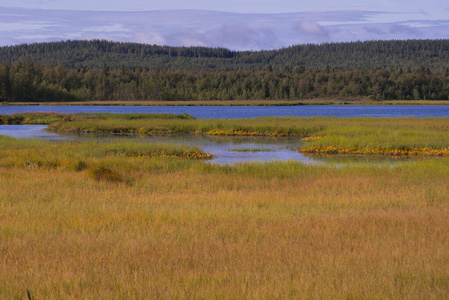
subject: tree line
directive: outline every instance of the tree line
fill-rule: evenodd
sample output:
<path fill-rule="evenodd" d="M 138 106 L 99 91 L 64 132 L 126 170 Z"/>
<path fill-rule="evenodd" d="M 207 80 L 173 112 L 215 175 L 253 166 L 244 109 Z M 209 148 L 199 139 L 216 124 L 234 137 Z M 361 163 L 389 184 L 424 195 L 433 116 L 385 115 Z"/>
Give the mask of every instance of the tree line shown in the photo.
<path fill-rule="evenodd" d="M 296 99 L 331 98 L 366 98 L 384 100 L 411 99 L 422 100 L 449 100 L 449 71 L 433 71 L 423 66 L 415 70 L 410 68 L 396 70 L 392 69 L 342 70 L 327 67 L 323 69 L 300 68 L 294 71 L 290 70 L 281 71 L 273 69 L 265 70 L 203 71 L 158 69 L 154 70 L 147 70 L 141 67 L 135 68 L 122 67 L 118 69 L 111 69 L 106 63 L 101 70 L 85 68 L 77 69 L 66 68 L 60 64 L 56 66 L 49 64 L 43 65 L 28 61 L 0 65 L 0 100 L 5 101 L 74 101 L 97 100 L 231 100 Z"/>
<path fill-rule="evenodd" d="M 164 69 L 168 70 L 227 71 L 246 70 L 261 71 L 271 69 L 279 71 L 291 70 L 296 71 L 301 68 L 312 69 L 324 69 L 328 65 L 335 69 L 379 69 L 392 68 L 396 70 L 410 68 L 416 71 L 421 65 L 434 71 L 445 71 L 449 66 L 449 40 L 434 40 L 374 41 L 296 45 L 278 50 L 256 51 L 233 51 L 222 48 L 192 47 L 175 47 L 93 40 L 94 41 L 70 41 L 26 44 L 14 46 L 0 47 L 0 64 L 22 61 L 29 59 L 40 64 L 60 64 L 68 68 L 79 69 L 87 68 L 101 70 L 105 62 L 111 69 L 119 69 L 123 66 L 128 68 L 141 67 L 146 70 Z"/>

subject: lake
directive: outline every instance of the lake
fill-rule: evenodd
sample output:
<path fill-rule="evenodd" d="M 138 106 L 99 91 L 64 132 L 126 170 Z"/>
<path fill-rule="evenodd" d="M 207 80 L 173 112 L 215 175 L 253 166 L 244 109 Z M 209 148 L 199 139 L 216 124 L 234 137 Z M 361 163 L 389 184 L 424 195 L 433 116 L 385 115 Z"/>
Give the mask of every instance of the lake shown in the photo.
<path fill-rule="evenodd" d="M 439 106 L 426 105 L 418 106 L 403 105 L 393 106 L 378 106 L 326 105 L 282 106 L 47 106 L 30 105 L 28 106 L 0 106 L 0 114 L 9 114 L 25 112 L 38 112 L 81 113 L 168 113 L 181 114 L 186 113 L 200 119 L 221 119 L 244 118 L 252 118 L 269 116 L 278 117 L 284 116 L 305 117 L 321 116 L 344 117 L 414 117 L 418 118 L 431 117 L 449 117 L 449 105 Z"/>

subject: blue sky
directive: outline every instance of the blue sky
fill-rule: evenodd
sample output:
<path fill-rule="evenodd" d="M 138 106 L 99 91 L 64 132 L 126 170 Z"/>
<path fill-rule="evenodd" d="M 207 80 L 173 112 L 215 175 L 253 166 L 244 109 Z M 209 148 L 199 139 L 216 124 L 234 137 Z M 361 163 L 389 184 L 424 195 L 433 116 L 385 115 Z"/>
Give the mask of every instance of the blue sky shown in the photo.
<path fill-rule="evenodd" d="M 235 50 L 248 50 L 277 49 L 295 44 L 390 39 L 449 39 L 449 1 L 433 0 L 422 1 L 410 0 L 387 0 L 369 1 L 357 0 L 323 1 L 282 0 L 270 1 L 266 0 L 188 1 L 173 0 L 145 1 L 131 0 L 123 1 L 83 0 L 0 0 L 0 46 L 37 42 L 82 39 L 99 39 L 176 46 L 199 46 L 224 47 Z"/>

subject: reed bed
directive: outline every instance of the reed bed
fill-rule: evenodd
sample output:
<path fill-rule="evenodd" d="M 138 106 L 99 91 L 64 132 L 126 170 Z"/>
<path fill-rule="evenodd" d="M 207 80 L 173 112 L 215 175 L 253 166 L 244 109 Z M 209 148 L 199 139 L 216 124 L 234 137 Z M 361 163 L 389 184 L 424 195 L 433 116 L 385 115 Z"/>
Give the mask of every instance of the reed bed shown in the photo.
<path fill-rule="evenodd" d="M 246 298 L 254 299 L 267 298 L 375 298 L 428 298 L 443 299 L 449 297 L 449 240 L 447 232 L 449 225 L 449 160 L 435 158 L 403 162 L 395 167 L 366 165 L 349 165 L 345 167 L 307 166 L 293 162 L 252 163 L 229 166 L 210 165 L 196 159 L 123 155 L 146 150 L 151 146 L 138 143 L 55 143 L 36 141 L 24 141 L 0 137 L 0 298 L 5 299 L 30 297 L 40 299 L 81 298 L 85 299 L 136 298 L 188 299 L 221 298 L 225 299 Z M 176 152 L 178 148 L 163 144 L 159 150 Z"/>

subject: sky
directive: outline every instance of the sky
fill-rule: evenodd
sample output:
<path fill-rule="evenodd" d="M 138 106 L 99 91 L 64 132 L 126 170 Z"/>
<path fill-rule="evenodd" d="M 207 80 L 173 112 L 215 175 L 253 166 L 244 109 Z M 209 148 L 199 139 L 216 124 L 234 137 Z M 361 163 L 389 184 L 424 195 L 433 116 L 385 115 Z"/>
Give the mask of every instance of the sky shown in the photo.
<path fill-rule="evenodd" d="M 195 46 L 222 47 L 234 50 L 262 50 L 277 49 L 299 44 L 374 40 L 409 39 L 449 39 L 449 0 L 370 0 L 323 0 L 317 1 L 305 0 L 196 0 L 192 1 L 178 0 L 151 1 L 137 0 L 116 1 L 110 0 L 0 0 L 0 46 L 16 45 L 26 43 L 68 40 L 79 40 L 102 39 L 116 41 L 175 46 Z"/>

